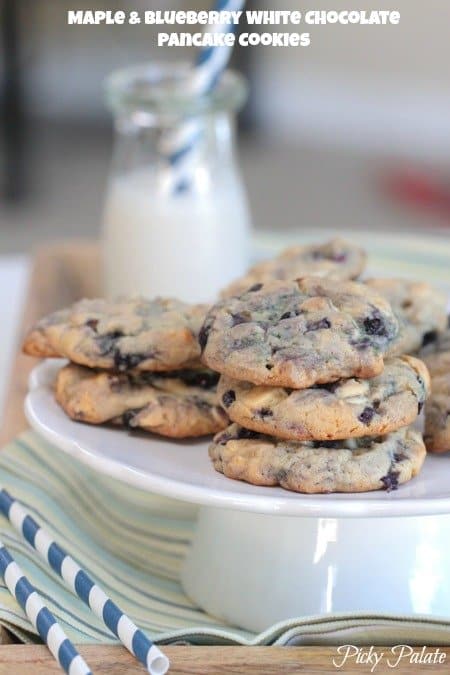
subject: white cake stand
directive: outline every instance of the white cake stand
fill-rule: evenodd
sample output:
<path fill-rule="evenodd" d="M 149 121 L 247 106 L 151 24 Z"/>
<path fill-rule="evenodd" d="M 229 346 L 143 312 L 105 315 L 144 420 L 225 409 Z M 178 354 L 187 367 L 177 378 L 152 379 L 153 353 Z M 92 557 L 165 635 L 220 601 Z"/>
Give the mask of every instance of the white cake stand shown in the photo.
<path fill-rule="evenodd" d="M 120 480 L 139 489 L 200 505 L 198 525 L 192 547 L 183 567 L 182 582 L 188 595 L 208 612 L 251 631 L 261 631 L 279 620 L 322 613 L 359 611 L 450 616 L 450 456 L 429 456 L 420 476 L 391 493 L 381 491 L 349 495 L 300 495 L 277 488 L 262 488 L 230 480 L 214 471 L 207 454 L 208 442 L 176 442 L 140 435 L 131 435 L 121 430 L 84 425 L 70 421 L 54 401 L 52 386 L 56 369 L 60 364 L 45 362 L 32 372 L 25 412 L 32 427 L 55 446 L 88 465 L 97 472 Z"/>

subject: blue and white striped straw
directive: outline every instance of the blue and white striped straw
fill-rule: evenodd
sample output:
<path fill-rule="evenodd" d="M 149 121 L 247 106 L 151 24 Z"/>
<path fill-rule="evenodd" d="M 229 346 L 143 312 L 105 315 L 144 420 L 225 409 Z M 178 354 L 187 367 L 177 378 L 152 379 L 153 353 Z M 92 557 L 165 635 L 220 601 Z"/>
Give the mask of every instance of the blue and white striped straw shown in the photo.
<path fill-rule="evenodd" d="M 179 193 L 184 191 L 189 187 L 190 178 L 196 159 L 196 152 L 201 134 L 198 122 L 194 120 L 190 120 L 166 136 L 163 140 L 161 148 L 170 166 L 166 181 L 166 190 L 168 182 L 170 192 Z M 188 84 L 188 92 L 193 95 L 202 96 L 213 90 L 227 66 L 232 52 L 232 47 L 224 46 L 214 46 L 201 49 Z M 245 5 L 245 0 L 217 0 L 214 9 L 218 11 L 241 11 Z M 209 33 L 230 33 L 235 31 L 237 26 L 233 23 L 228 24 L 215 24 L 207 28 Z"/>
<path fill-rule="evenodd" d="M 119 639 L 122 643 L 146 668 L 151 675 L 164 675 L 169 667 L 169 660 L 159 649 L 122 611 L 87 574 L 79 566 L 72 557 L 67 554 L 33 518 L 27 510 L 4 489 L 0 489 L 0 510 L 8 519 L 13 526 L 65 582 L 68 586 L 106 625 Z"/>
<path fill-rule="evenodd" d="M 0 573 L 13 597 L 15 597 L 30 621 L 48 647 L 50 651 L 63 670 L 70 675 L 93 675 L 91 670 L 64 632 L 35 589 L 25 576 L 0 539 Z"/>

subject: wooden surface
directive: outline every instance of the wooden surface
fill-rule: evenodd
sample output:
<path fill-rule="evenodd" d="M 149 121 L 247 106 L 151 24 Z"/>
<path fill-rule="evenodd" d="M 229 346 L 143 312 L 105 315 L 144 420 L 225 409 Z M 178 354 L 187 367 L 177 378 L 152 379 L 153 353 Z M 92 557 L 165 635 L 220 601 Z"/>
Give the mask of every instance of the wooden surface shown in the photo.
<path fill-rule="evenodd" d="M 350 662 L 341 670 L 332 665 L 337 649 L 323 647 L 194 647 L 180 646 L 163 647 L 171 662 L 170 673 L 174 675 L 203 675 L 211 673 L 217 675 L 275 675 L 297 673 L 315 673 L 370 672 L 370 667 Z M 73 243 L 45 248 L 37 253 L 31 276 L 27 301 L 24 313 L 22 333 L 37 319 L 49 312 L 62 307 L 82 297 L 91 297 L 97 294 L 99 286 L 98 255 L 95 246 L 85 243 Z M 61 672 L 45 646 L 8 644 L 12 637 L 4 630 L 0 636 L 0 675 L 51 675 Z M 13 370 L 1 436 L 2 445 L 27 427 L 23 412 L 23 400 L 26 392 L 28 375 L 34 364 L 34 359 L 18 354 Z M 92 646 L 81 646 L 80 650 L 95 674 L 122 675 L 146 672 L 122 646 Z M 380 664 L 376 669 L 376 673 L 392 672 L 396 675 L 426 672 L 450 672 L 450 650 L 443 649 L 447 655 L 446 663 L 442 665 L 425 666 L 415 665 L 397 667 L 393 670 Z"/>
<path fill-rule="evenodd" d="M 333 659 L 336 659 L 336 649 L 331 647 L 199 647 L 169 646 L 164 649 L 171 662 L 170 675 L 204 675 L 208 673 L 216 675 L 271 675 L 361 673 L 371 673 L 371 667 L 367 665 L 357 664 L 354 659 L 348 661 L 343 668 L 338 668 L 333 665 Z M 13 645 L 0 648 L 0 675 L 55 675 L 61 672 L 45 646 L 33 646 Z M 132 656 L 119 646 L 109 646 L 100 648 L 95 646 L 81 646 L 80 651 L 95 675 L 129 675 L 146 672 L 142 666 L 137 666 Z M 445 662 L 441 664 L 425 665 L 400 663 L 395 669 L 386 665 L 390 654 L 390 647 L 380 647 L 376 650 L 385 652 L 386 656 L 373 671 L 378 675 L 385 673 L 396 675 L 415 675 L 419 673 L 449 673 L 450 649 L 443 648 L 439 650 L 446 655 Z M 429 648 L 430 653 L 436 648 Z"/>
<path fill-rule="evenodd" d="M 28 287 L 28 292 L 19 339 L 37 319 L 54 310 L 65 306 L 82 297 L 96 296 L 99 289 L 99 257 L 96 247 L 88 243 L 54 245 L 37 251 Z M 0 435 L 0 447 L 26 428 L 27 424 L 23 412 L 23 402 L 27 389 L 28 375 L 35 364 L 35 360 L 18 352 L 15 360 L 11 381 L 6 399 L 4 419 Z"/>

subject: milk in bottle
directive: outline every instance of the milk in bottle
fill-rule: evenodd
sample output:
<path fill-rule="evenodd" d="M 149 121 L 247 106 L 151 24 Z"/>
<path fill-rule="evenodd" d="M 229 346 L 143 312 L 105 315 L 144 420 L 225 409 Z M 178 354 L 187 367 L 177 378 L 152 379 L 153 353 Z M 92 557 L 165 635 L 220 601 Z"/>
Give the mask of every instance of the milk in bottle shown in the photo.
<path fill-rule="evenodd" d="M 108 185 L 104 213 L 103 236 L 103 275 L 106 295 L 113 297 L 122 295 L 175 296 L 189 302 L 213 301 L 220 289 L 246 271 L 249 261 L 250 216 L 246 196 L 235 157 L 234 114 L 245 97 L 245 86 L 241 78 L 231 73 L 226 73 L 217 89 L 202 100 L 196 100 L 176 93 L 178 79 L 184 76 L 184 68 L 169 66 L 131 68 L 113 75 L 108 82 L 109 99 L 115 113 L 116 145 L 112 171 Z M 161 149 L 165 139 L 187 121 L 198 129 L 198 140 L 183 178 L 183 185 L 177 185 L 177 176 Z"/>

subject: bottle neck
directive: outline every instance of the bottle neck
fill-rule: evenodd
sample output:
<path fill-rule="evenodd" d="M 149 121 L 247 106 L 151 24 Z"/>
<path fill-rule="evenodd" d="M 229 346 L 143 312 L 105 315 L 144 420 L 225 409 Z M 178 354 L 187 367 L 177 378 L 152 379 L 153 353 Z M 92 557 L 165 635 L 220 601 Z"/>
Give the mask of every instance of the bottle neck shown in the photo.
<path fill-rule="evenodd" d="M 235 141 L 235 115 L 229 112 L 217 112 L 185 118 L 153 115 L 143 111 L 136 110 L 118 115 L 115 119 L 115 130 L 116 134 L 113 170 L 121 174 L 145 168 L 151 171 L 158 171 L 166 166 L 170 167 L 174 159 L 174 148 L 178 147 L 176 140 L 185 137 L 190 140 L 189 162 L 193 168 L 200 167 L 204 170 L 219 172 L 227 168 L 234 161 Z"/>

